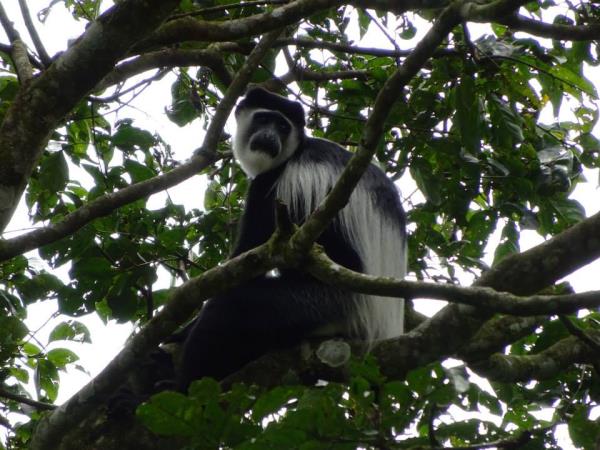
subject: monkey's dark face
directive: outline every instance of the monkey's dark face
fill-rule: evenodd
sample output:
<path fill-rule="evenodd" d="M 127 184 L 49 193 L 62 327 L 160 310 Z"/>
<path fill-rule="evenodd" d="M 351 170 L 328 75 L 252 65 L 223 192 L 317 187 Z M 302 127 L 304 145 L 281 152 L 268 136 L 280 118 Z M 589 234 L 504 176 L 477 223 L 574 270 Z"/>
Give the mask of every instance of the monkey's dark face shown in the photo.
<path fill-rule="evenodd" d="M 250 151 L 264 152 L 275 159 L 280 153 L 291 132 L 291 125 L 280 113 L 271 111 L 258 111 L 252 115 L 250 126 L 247 135 L 250 136 L 249 141 Z"/>
<path fill-rule="evenodd" d="M 264 109 L 243 109 L 236 111 L 237 129 L 233 144 L 234 155 L 244 170 L 250 177 L 254 177 L 262 173 L 278 166 L 291 157 L 298 147 L 300 140 L 300 131 L 295 129 L 292 123 L 281 112 Z"/>

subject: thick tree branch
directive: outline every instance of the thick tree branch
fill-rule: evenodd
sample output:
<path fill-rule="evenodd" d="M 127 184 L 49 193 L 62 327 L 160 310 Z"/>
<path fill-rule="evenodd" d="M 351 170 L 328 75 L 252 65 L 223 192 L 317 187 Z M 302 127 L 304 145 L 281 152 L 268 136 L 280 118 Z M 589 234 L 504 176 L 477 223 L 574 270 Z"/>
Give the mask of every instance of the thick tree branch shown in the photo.
<path fill-rule="evenodd" d="M 595 340 L 593 336 L 589 334 L 584 330 L 575 325 L 568 317 L 562 315 L 558 317 L 561 322 L 569 332 L 570 334 L 579 339 L 590 347 L 596 354 L 600 354 L 600 341 Z"/>
<path fill-rule="evenodd" d="M 124 380 L 128 371 L 137 364 L 154 348 L 188 319 L 204 300 L 218 293 L 225 285 L 232 286 L 266 272 L 277 265 L 278 259 L 274 256 L 282 252 L 278 248 L 281 244 L 281 237 L 275 234 L 268 242 L 231 260 L 225 264 L 209 270 L 199 277 L 192 279 L 176 289 L 164 308 L 135 335 L 126 346 L 108 365 L 101 373 L 64 404 L 54 411 L 39 424 L 31 444 L 31 450 L 54 449 L 63 436 L 78 422 L 84 419 L 98 404 L 103 402 Z M 249 81 L 252 74 L 279 34 L 279 32 L 273 32 L 264 36 L 238 73 L 225 94 L 215 113 L 213 120 L 207 131 L 202 147 L 204 152 L 214 152 L 227 118 L 236 101 Z"/>
<path fill-rule="evenodd" d="M 343 4 L 343 0 L 298 0 L 284 5 L 271 11 L 244 18 L 221 22 L 213 22 L 187 17 L 167 22 L 147 39 L 139 44 L 138 48 L 150 48 L 190 41 L 216 42 L 221 41 L 232 41 L 247 36 L 256 35 L 272 30 L 277 29 L 298 21 L 313 14 L 318 11 Z"/>
<path fill-rule="evenodd" d="M 4 230 L 25 188 L 29 177 L 43 150 L 51 133 L 65 116 L 114 66 L 127 52 L 132 45 L 153 31 L 178 4 L 178 0 L 127 0 L 116 4 L 89 26 L 83 35 L 44 72 L 21 89 L 8 110 L 0 127 L 0 159 L 3 163 L 0 167 L 0 230 Z"/>
<path fill-rule="evenodd" d="M 538 246 L 523 253 L 510 256 L 506 258 L 476 281 L 475 286 L 487 286 L 499 291 L 505 291 L 520 295 L 532 294 L 550 285 L 588 263 L 600 257 L 600 214 L 596 214 Z M 396 339 L 382 343 L 374 351 L 382 366 L 386 369 L 391 377 L 401 377 L 406 371 L 443 357 L 458 353 L 472 338 L 484 321 L 490 318 L 490 312 L 468 306 L 452 304 L 444 308 L 433 317 L 423 323 L 409 333 Z"/>
<path fill-rule="evenodd" d="M 167 22 L 150 37 L 139 45 L 138 49 L 154 48 L 188 41 L 201 41 L 206 42 L 231 41 L 245 37 L 259 34 L 295 23 L 319 11 L 339 6 L 343 4 L 356 4 L 357 7 L 378 9 L 401 14 L 411 9 L 436 8 L 444 6 L 448 1 L 429 0 L 388 1 L 378 0 L 359 0 L 349 2 L 342 0 L 296 0 L 270 11 L 240 19 L 236 19 L 222 22 L 214 22 L 199 20 L 189 16 Z"/>
<path fill-rule="evenodd" d="M 518 15 L 504 17 L 500 22 L 514 31 L 522 31 L 530 34 L 536 36 L 552 39 L 570 41 L 579 41 L 596 40 L 600 39 L 600 24 L 580 25 L 550 24 Z"/>
<path fill-rule="evenodd" d="M 505 17 L 515 14 L 521 6 L 523 6 L 530 2 L 530 0 L 493 0 L 493 1 L 482 3 L 470 1 L 463 2 L 461 6 L 461 15 L 465 21 L 485 22 L 496 21 L 500 20 Z"/>
<path fill-rule="evenodd" d="M 492 354 L 501 351 L 508 345 L 530 334 L 539 326 L 548 320 L 547 316 L 515 317 L 517 316 L 495 316 L 484 324 L 467 343 L 458 350 L 456 357 L 463 360 L 468 363 L 480 361 L 486 359 Z"/>
<path fill-rule="evenodd" d="M 492 287 L 496 290 L 506 290 L 519 295 L 525 295 L 537 292 L 576 270 L 592 262 L 600 257 L 600 213 L 597 213 L 539 245 L 523 253 L 508 256 L 490 270 L 484 273 L 481 278 L 476 281 L 476 285 Z"/>
<path fill-rule="evenodd" d="M 527 381 L 534 379 L 541 380 L 553 377 L 574 364 L 592 363 L 600 358 L 599 354 L 595 352 L 585 343 L 575 336 L 571 336 L 560 341 L 539 353 L 532 355 L 511 355 L 495 354 L 485 361 L 477 364 L 469 365 L 480 375 L 496 381 L 509 382 Z M 600 332 L 594 330 L 589 334 L 596 340 L 600 339 Z"/>

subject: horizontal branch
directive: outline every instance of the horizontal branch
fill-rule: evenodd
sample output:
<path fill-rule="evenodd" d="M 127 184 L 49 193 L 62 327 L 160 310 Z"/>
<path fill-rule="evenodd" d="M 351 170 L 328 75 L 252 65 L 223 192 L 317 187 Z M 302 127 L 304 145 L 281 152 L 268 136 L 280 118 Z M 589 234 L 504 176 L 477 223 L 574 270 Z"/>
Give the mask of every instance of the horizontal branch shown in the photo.
<path fill-rule="evenodd" d="M 315 49 L 323 49 L 346 54 L 359 54 L 384 57 L 391 57 L 395 58 L 408 56 L 412 51 L 412 49 L 403 50 L 389 49 L 383 49 L 372 47 L 355 46 L 351 44 L 344 44 L 336 42 L 332 42 L 301 37 L 295 38 L 286 38 L 278 40 L 276 45 L 290 45 Z M 455 56 L 461 54 L 454 49 L 440 48 L 433 52 L 432 57 Z"/>
<path fill-rule="evenodd" d="M 299 21 L 319 11 L 343 4 L 344 0 L 296 0 L 271 11 L 254 15 L 248 17 L 221 22 L 200 20 L 189 16 L 167 22 L 147 39 L 139 44 L 136 48 L 152 48 L 189 41 L 215 42 L 236 40 L 246 36 L 261 34 Z"/>
<path fill-rule="evenodd" d="M 518 296 L 507 292 L 499 292 L 489 287 L 465 287 L 448 284 L 444 284 L 398 280 L 387 277 L 378 277 L 352 271 L 334 263 L 320 250 L 313 250 L 304 266 L 312 275 L 324 282 L 348 289 L 355 292 L 383 296 L 410 299 L 423 298 L 440 300 L 483 308 L 490 311 L 512 315 L 524 316 L 562 314 L 568 314 L 584 308 L 592 309 L 600 306 L 600 291 L 593 291 L 577 294 L 569 294 L 552 296 L 546 295 L 535 295 L 527 297 Z"/>
<path fill-rule="evenodd" d="M 480 361 L 486 359 L 493 353 L 500 352 L 507 346 L 524 337 L 529 335 L 539 326 L 548 320 L 548 316 L 530 316 L 526 317 L 512 316 L 495 316 L 484 324 L 473 336 L 468 343 L 460 348 L 454 356 L 468 363 Z"/>
<path fill-rule="evenodd" d="M 57 406 L 52 404 L 47 403 L 34 400 L 24 396 L 16 394 L 7 390 L 3 388 L 0 388 L 0 397 L 15 401 L 19 403 L 28 405 L 33 407 L 39 410 L 46 411 L 50 411 L 56 409 Z"/>
<path fill-rule="evenodd" d="M 531 355 L 511 355 L 495 354 L 485 361 L 477 364 L 471 364 L 470 367 L 482 376 L 501 382 L 511 382 L 526 381 L 534 379 L 541 380 L 553 377 L 577 363 L 590 363 L 598 359 L 599 355 L 593 351 L 589 346 L 575 336 L 571 336 L 558 342 L 537 354 Z M 600 333 L 596 330 L 587 330 L 596 340 L 600 340 Z"/>
<path fill-rule="evenodd" d="M 208 49 L 183 49 L 173 48 L 147 53 L 117 65 L 114 70 L 101 80 L 99 84 L 94 88 L 97 90 L 103 90 L 115 84 L 121 83 L 134 76 L 152 69 L 163 68 L 197 66 L 209 67 L 221 83 L 227 86 L 231 83 L 231 76 L 218 52 Z"/>
<path fill-rule="evenodd" d="M 109 193 L 99 197 L 69 214 L 59 221 L 7 240 L 0 240 L 0 261 L 4 261 L 21 254 L 59 240 L 70 235 L 95 219 L 105 216 L 122 206 L 174 186 L 191 177 L 215 162 L 216 157 L 208 152 L 203 152 L 194 156 L 191 160 L 164 174 L 129 186 L 113 193 Z"/>
<path fill-rule="evenodd" d="M 513 31 L 520 31 L 528 33 L 535 36 L 558 40 L 575 41 L 600 40 L 600 24 L 582 25 L 549 24 L 544 22 L 532 19 L 519 15 L 505 17 L 499 22 L 509 27 Z"/>
<path fill-rule="evenodd" d="M 401 14 L 411 9 L 441 8 L 448 4 L 448 0 L 410 0 L 400 1 L 362 0 L 347 1 L 343 0 L 297 0 L 285 4 L 273 10 L 243 18 L 220 22 L 200 20 L 189 16 L 167 22 L 145 41 L 140 43 L 133 51 L 175 44 L 189 41 L 212 42 L 233 41 L 241 38 L 260 34 L 292 24 L 305 19 L 318 12 L 345 4 L 349 4 L 364 8 L 371 8 Z"/>

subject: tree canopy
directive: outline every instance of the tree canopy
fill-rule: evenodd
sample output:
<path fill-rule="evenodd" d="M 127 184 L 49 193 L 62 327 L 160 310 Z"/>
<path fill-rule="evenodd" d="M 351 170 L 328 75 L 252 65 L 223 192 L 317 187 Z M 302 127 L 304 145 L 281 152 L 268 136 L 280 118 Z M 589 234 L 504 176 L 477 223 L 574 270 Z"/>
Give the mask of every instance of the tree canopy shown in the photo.
<path fill-rule="evenodd" d="M 599 168 L 597 69 L 600 59 L 600 6 L 590 1 L 451 0 L 276 0 L 233 2 L 225 0 L 22 0 L 0 3 L 0 67 L 0 231 L 5 231 L 23 197 L 34 229 L 0 235 L 0 425 L 4 446 L 11 449 L 154 448 L 322 449 L 557 448 L 561 432 L 579 449 L 599 446 L 600 344 L 600 288 L 577 293 L 563 278 L 600 257 L 600 214 L 589 215 L 572 194 L 584 180 L 583 170 Z M 362 292 L 407 298 L 407 334 L 378 344 L 366 357 L 357 344 L 327 341 L 267 355 L 221 383 L 206 378 L 193 384 L 188 395 L 166 390 L 139 407 L 135 416 L 117 421 L 106 409 L 107 398 L 144 369 L 143 359 L 193 317 L 205 299 L 252 277 L 283 266 L 298 267 L 323 280 Z M 289 223 L 284 205 L 277 211 L 278 229 L 270 242 L 228 261 L 248 181 L 233 160 L 225 124 L 236 101 L 251 82 L 302 102 L 311 135 L 337 141 L 355 154 L 323 205 L 298 228 Z M 409 233 L 409 281 L 371 277 L 335 267 L 313 242 L 345 203 L 372 158 L 402 187 Z M 114 360 L 74 397 L 58 407 L 59 372 L 76 369 L 78 355 L 60 345 L 61 341 L 87 342 L 95 337 L 77 318 L 87 314 L 136 324 L 138 330 Z M 164 107 L 166 121 L 197 130 L 198 143 L 168 142 L 153 128 L 135 119 L 134 110 L 140 100 Z M 84 31 L 53 56 L 41 37 L 49 19 L 65 8 Z M 25 324 L 28 305 L 52 301 L 63 319 L 43 342 Z M 201 173 L 207 184 L 183 204 L 166 195 L 160 207 L 149 206 L 149 198 Z M 447 305 L 430 318 L 413 308 L 423 299 L 445 300 Z M 545 242 L 521 253 L 521 235 L 534 230 Z M 151 98 L 146 88 L 168 84 L 171 97 Z M 176 158 L 183 146 L 198 149 L 186 160 Z"/>

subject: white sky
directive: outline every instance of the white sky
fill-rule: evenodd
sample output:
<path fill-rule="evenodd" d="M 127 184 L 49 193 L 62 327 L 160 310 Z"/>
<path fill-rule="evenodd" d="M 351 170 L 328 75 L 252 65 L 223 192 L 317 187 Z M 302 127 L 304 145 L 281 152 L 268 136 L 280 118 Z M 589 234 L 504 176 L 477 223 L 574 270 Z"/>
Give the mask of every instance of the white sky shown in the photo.
<path fill-rule="evenodd" d="M 93 343 L 84 345 L 65 342 L 52 343 L 48 348 L 67 347 L 75 351 L 81 358 L 79 362 L 90 374 L 72 370 L 67 373 L 61 373 L 61 383 L 58 402 L 63 402 L 76 392 L 105 366 L 122 347 L 132 328 L 131 324 L 120 325 L 112 321 L 105 326 L 96 314 L 76 319 L 90 327 Z M 188 158 L 201 142 L 202 132 L 197 121 L 183 128 L 174 125 L 166 117 L 164 99 L 170 99 L 170 78 L 152 85 L 133 104 L 137 109 L 127 108 L 123 110 L 123 117 L 134 117 L 138 126 L 157 132 L 172 146 L 175 158 L 182 161 Z M 73 21 L 69 14 L 58 4 L 49 16 L 45 26 L 37 28 L 51 55 L 66 48 L 68 40 L 76 38 L 84 29 L 84 24 Z M 27 323 L 31 331 L 41 327 L 35 337 L 45 345 L 48 334 L 63 318 L 48 320 L 56 310 L 55 302 L 43 302 L 30 307 Z M 584 204 L 588 216 L 600 210 L 598 188 L 599 170 L 585 170 L 589 183 L 579 185 L 572 197 Z M 199 177 L 195 177 L 169 190 L 169 194 L 174 201 L 192 207 L 198 207 L 199 195 L 189 194 L 202 192 L 203 184 Z M 600 262 L 595 262 L 566 277 L 579 292 L 598 288 L 596 280 L 600 271 Z M 29 227 L 26 209 L 22 203 L 6 231 L 16 232 L 5 235 L 9 238 Z M 10 18 L 15 22 L 23 38 L 27 38 L 25 29 L 21 22 L 17 2 L 4 2 Z M 390 48 L 389 41 L 377 30 L 372 30 L 362 44 Z M 522 231 L 521 236 L 521 249 L 526 250 L 544 240 L 533 231 Z M 442 306 L 441 302 L 429 301 L 420 301 L 417 308 L 429 315 Z M 48 4 L 50 0 L 28 0 L 29 8 L 34 15 Z M 164 193 L 153 196 L 150 204 L 159 207 L 164 203 Z M 473 34 L 485 33 L 487 28 L 470 26 Z M 563 429 L 560 436 L 565 449 L 570 445 Z M 552 116 L 550 111 L 545 111 L 545 123 L 551 123 Z M 491 263 L 495 242 L 486 258 L 486 263 Z M 403 47 L 410 48 L 414 42 L 400 42 Z M 57 273 L 66 276 L 68 268 L 63 268 Z M 421 28 L 415 39 L 416 41 L 425 33 Z M 116 120 L 120 115 L 114 115 L 109 120 Z M 168 284 L 167 279 L 158 282 Z M 162 99 L 158 103 L 152 99 Z M 595 134 L 600 136 L 596 127 Z M 38 255 L 34 251 L 29 255 Z M 600 80 L 596 75 L 593 79 Z M 3 36 L 2 42 L 7 42 Z"/>

